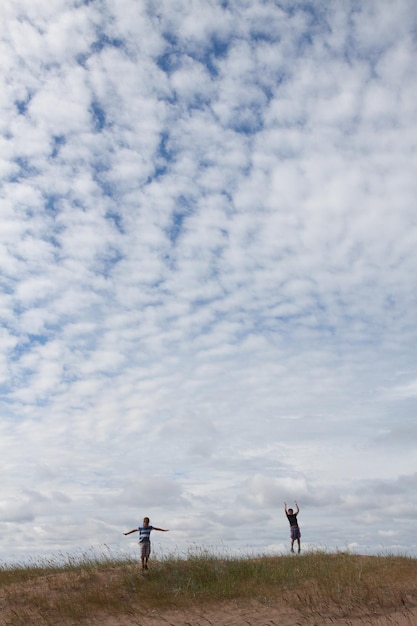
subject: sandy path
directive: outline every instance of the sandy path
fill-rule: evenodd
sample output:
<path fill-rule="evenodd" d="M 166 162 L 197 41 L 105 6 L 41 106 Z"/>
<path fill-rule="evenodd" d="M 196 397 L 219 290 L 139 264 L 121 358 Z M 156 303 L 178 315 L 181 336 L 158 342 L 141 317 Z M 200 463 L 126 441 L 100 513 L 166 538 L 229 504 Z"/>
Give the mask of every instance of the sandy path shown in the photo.
<path fill-rule="evenodd" d="M 125 616 L 119 619 L 106 621 L 100 620 L 96 622 L 102 626 L 260 626 L 399 626 L 417 626 L 417 609 L 374 615 L 369 614 L 361 616 L 345 618 L 338 618 L 334 616 L 314 615 L 304 615 L 299 611 L 284 606 L 280 607 L 266 607 L 258 605 L 250 605 L 246 607 L 233 603 L 225 603 L 220 606 L 179 610 L 150 614 L 145 617 L 134 616 Z"/>

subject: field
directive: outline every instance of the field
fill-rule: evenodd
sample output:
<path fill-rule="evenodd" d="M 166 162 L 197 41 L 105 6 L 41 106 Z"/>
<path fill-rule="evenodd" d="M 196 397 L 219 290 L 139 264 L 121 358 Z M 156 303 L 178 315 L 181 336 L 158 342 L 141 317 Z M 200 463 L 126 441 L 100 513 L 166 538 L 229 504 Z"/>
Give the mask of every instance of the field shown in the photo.
<path fill-rule="evenodd" d="M 202 551 L 186 558 L 169 557 L 150 561 L 150 569 L 143 574 L 138 563 L 130 559 L 119 560 L 106 557 L 69 559 L 64 563 L 43 562 L 29 566 L 0 566 L 0 622 L 1 626 L 73 625 L 87 624 L 105 626 L 154 626 L 161 625 L 184 626 L 319 626 L 343 624 L 354 626 L 369 624 L 377 626 L 392 625 L 417 625 L 417 559 L 396 556 L 362 556 L 343 553 L 312 552 L 297 556 L 265 556 L 238 558 L 218 557 Z"/>

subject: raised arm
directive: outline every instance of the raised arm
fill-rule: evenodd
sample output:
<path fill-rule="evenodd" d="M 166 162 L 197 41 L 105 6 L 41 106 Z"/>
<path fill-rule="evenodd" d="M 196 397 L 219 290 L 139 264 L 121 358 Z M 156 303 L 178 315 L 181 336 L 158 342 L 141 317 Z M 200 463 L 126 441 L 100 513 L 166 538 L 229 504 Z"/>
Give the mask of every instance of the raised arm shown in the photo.
<path fill-rule="evenodd" d="M 294 501 L 294 503 L 296 507 L 296 511 L 295 511 L 297 515 L 299 512 L 299 507 L 297 501 Z"/>
<path fill-rule="evenodd" d="M 285 501 L 284 504 L 284 510 L 285 514 L 289 513 L 287 511 L 287 505 Z"/>
<path fill-rule="evenodd" d="M 138 532 L 138 528 L 134 528 L 136 529 L 133 529 L 127 532 L 123 533 L 124 535 L 128 535 L 135 532 Z"/>

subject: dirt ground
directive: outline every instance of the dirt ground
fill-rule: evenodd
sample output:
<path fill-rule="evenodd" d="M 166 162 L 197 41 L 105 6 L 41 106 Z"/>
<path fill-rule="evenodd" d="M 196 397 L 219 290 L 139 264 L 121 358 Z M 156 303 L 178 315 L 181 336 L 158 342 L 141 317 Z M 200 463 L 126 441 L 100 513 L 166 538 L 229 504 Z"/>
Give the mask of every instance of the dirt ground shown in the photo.
<path fill-rule="evenodd" d="M 224 603 L 220 605 L 202 609 L 191 609 L 158 613 L 144 617 L 131 617 L 125 616 L 121 619 L 101 620 L 96 622 L 102 626 L 331 626 L 417 626 L 417 609 L 381 614 L 369 614 L 355 617 L 339 618 L 329 615 L 304 615 L 298 611 L 284 606 L 269 607 L 257 605 L 250 605 L 243 607 L 234 603 Z"/>
<path fill-rule="evenodd" d="M 368 609 L 354 611 L 348 616 L 340 618 L 336 606 L 333 614 L 330 606 L 325 613 L 301 611 L 282 602 L 266 605 L 259 601 L 227 601 L 200 606 L 192 605 L 182 609 L 154 610 L 143 614 L 139 606 L 132 607 L 131 613 L 121 607 L 120 615 L 116 616 L 102 613 L 98 609 L 94 617 L 67 621 L 63 614 L 54 618 L 52 613 L 35 610 L 31 602 L 11 602 L 4 590 L 0 595 L 0 626 L 38 626 L 46 624 L 60 626 L 417 626 L 417 596 L 409 597 L 410 602 L 400 610 L 377 609 L 374 613 Z"/>
<path fill-rule="evenodd" d="M 417 606 L 404 607 L 401 611 L 382 610 L 372 613 L 368 611 L 354 613 L 346 617 L 338 617 L 336 609 L 333 615 L 330 608 L 324 615 L 317 612 L 304 612 L 283 604 L 270 606 L 257 602 L 229 601 L 202 607 L 191 606 L 184 609 L 153 611 L 141 615 L 140 607 L 130 614 L 122 609 L 119 617 L 101 614 L 98 610 L 94 618 L 79 619 L 76 626 L 343 626 L 417 626 Z M 23 620 L 19 618 L 20 611 L 18 606 L 12 607 L 0 596 L 0 626 L 18 625 L 35 626 L 42 624 L 65 626 L 75 626 L 74 621 L 61 617 L 56 619 L 40 615 L 38 611 L 34 612 L 26 605 L 25 616 L 20 616 Z"/>

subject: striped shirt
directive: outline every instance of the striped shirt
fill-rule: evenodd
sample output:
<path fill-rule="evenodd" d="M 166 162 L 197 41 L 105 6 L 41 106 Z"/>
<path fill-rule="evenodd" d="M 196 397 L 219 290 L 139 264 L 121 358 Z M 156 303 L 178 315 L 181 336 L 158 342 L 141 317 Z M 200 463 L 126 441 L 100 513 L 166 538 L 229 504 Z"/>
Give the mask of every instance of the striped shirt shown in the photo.
<path fill-rule="evenodd" d="M 139 543 L 145 542 L 149 542 L 150 540 L 150 534 L 153 529 L 153 526 L 149 525 L 147 526 L 142 526 L 138 527 L 139 535 Z"/>

